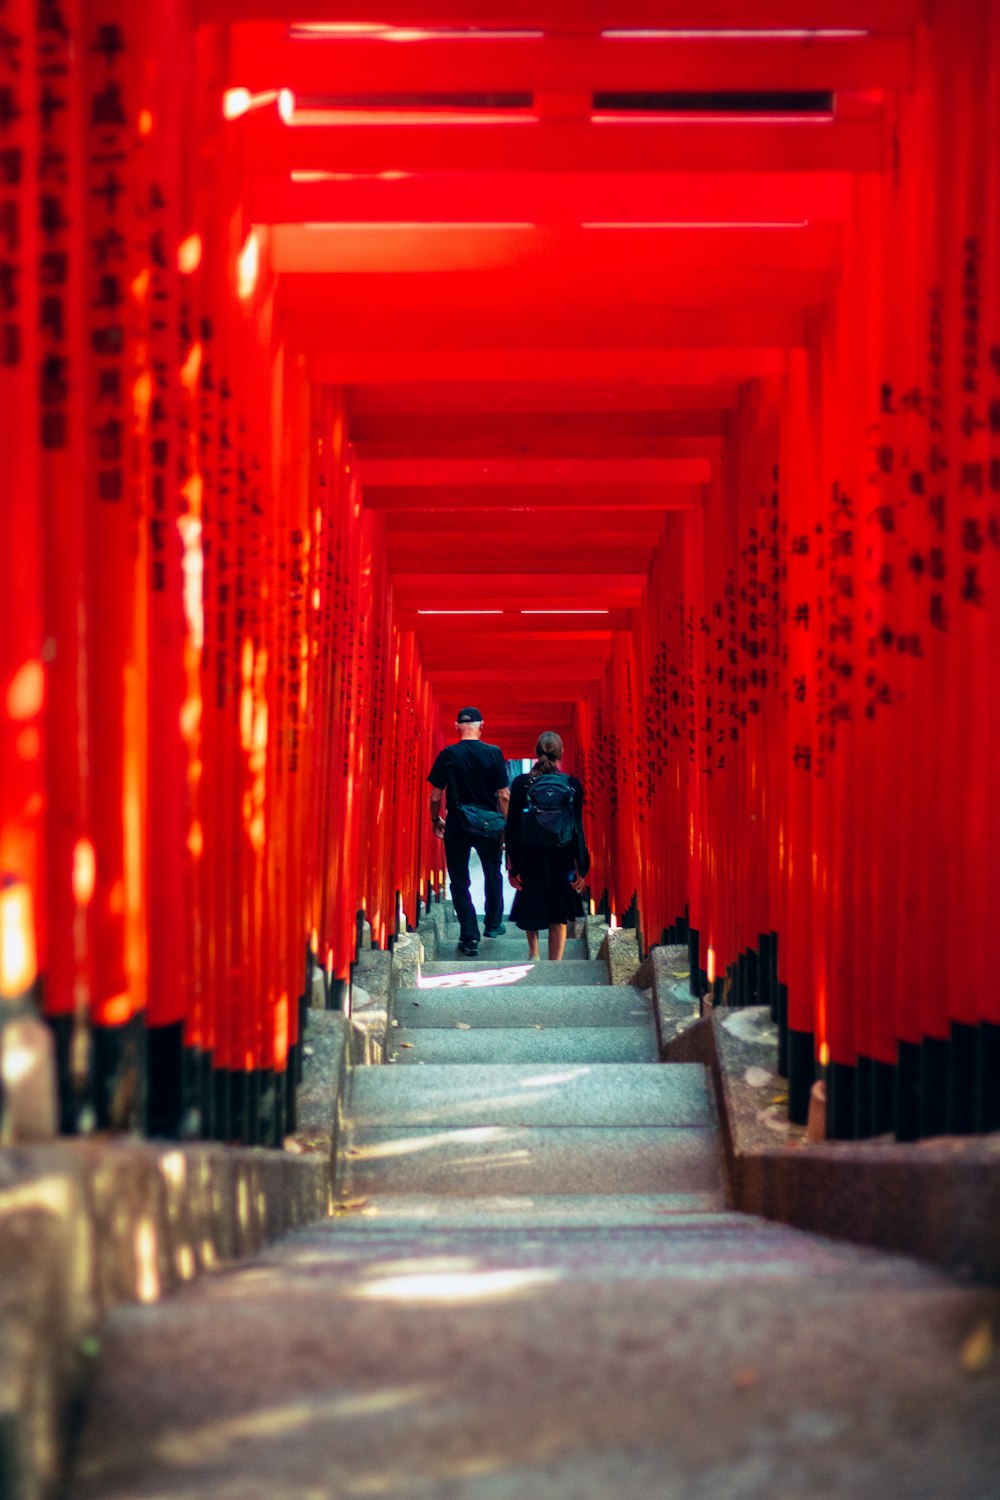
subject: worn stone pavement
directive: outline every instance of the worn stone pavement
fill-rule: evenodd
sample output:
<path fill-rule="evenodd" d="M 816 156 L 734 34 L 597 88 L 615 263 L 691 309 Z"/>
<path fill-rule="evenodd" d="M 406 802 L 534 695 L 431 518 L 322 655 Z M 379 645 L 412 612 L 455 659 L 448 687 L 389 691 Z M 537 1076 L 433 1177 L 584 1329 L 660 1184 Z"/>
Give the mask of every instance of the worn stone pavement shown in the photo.
<path fill-rule="evenodd" d="M 582 958 L 528 967 L 519 935 L 482 946 L 478 963 L 425 965 L 419 989 L 399 995 L 394 1066 L 353 1071 L 337 1218 L 295 1233 L 254 1260 L 151 1307 L 119 1309 L 108 1322 L 68 1500 L 326 1500 L 367 1494 L 433 1500 L 653 1500 L 1000 1500 L 1000 1380 L 988 1333 L 1000 1331 L 1000 1294 L 910 1262 L 727 1212 L 718 1136 L 705 1075 L 697 1064 L 655 1065 L 655 1036 L 641 991 L 614 987 Z"/>

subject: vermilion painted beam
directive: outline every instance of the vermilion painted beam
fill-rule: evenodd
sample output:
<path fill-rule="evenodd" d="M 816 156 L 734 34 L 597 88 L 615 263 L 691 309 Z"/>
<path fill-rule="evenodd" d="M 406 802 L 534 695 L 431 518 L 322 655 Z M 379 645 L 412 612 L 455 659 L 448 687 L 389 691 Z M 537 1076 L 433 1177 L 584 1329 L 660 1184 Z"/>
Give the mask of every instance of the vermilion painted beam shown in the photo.
<path fill-rule="evenodd" d="M 646 581 L 646 576 L 575 573 L 570 579 L 555 577 L 547 581 L 543 592 L 537 576 L 502 574 L 468 578 L 462 573 L 399 576 L 393 580 L 393 596 L 402 612 L 424 609 L 445 609 L 469 612 L 455 617 L 455 629 L 474 629 L 485 618 L 473 612 L 491 609 L 547 608 L 554 611 L 585 607 L 631 610 L 642 602 Z"/>
<path fill-rule="evenodd" d="M 365 123 L 286 126 L 274 113 L 259 112 L 233 123 L 246 136 L 245 159 L 259 162 L 269 175 L 305 169 L 367 174 L 374 172 L 522 171 L 528 164 L 536 173 L 593 172 L 879 171 L 888 164 L 889 138 L 883 117 L 822 123 L 649 123 L 595 124 L 588 121 L 482 124 Z"/>
<path fill-rule="evenodd" d="M 702 502 L 701 485 L 647 485 L 590 484 L 578 486 L 526 487 L 443 486 L 428 493 L 424 489 L 365 487 L 364 502 L 370 508 L 385 511 L 435 513 L 447 525 L 447 515 L 473 513 L 487 506 L 507 511 L 536 512 L 540 510 L 605 511 L 622 509 L 660 512 L 689 509 Z"/>
<path fill-rule="evenodd" d="M 525 631 L 496 631 L 489 620 L 482 623 L 492 628 L 478 630 L 473 638 L 464 637 L 458 642 L 451 640 L 447 632 L 432 633 L 423 627 L 431 621 L 422 618 L 419 632 L 422 645 L 422 659 L 425 667 L 455 664 L 450 661 L 451 650 L 488 653 L 495 650 L 510 650 L 523 653 L 534 652 L 542 654 L 584 650 L 605 650 L 611 645 L 613 632 L 610 627 L 600 630 L 589 629 L 571 630 L 565 628 L 568 622 L 565 618 L 558 622 L 561 628 L 546 632 L 537 630 Z"/>
<path fill-rule="evenodd" d="M 432 389 L 435 384 L 463 381 L 469 384 L 507 382 L 519 384 L 527 378 L 572 386 L 574 382 L 647 383 L 654 385 L 677 379 L 682 369 L 689 369 L 692 383 L 715 380 L 721 369 L 741 380 L 782 374 L 789 347 L 782 344 L 708 347 L 691 345 L 669 348 L 635 345 L 593 350 L 540 347 L 534 343 L 519 349 L 454 347 L 423 350 L 401 347 L 377 353 L 362 348 L 339 349 L 330 330 L 328 347 L 314 347 L 305 350 L 310 376 L 316 383 L 390 385 L 421 379 Z M 301 334 L 294 328 L 290 330 L 292 347 L 301 349 Z M 797 327 L 800 338 L 804 335 L 804 324 Z"/>
<path fill-rule="evenodd" d="M 852 202 L 848 174 L 825 172 L 713 174 L 707 177 L 684 173 L 576 173 L 559 176 L 530 171 L 481 174 L 455 171 L 383 178 L 340 173 L 327 179 L 298 181 L 288 176 L 255 176 L 249 186 L 248 214 L 257 223 L 357 222 L 395 220 L 406 222 L 524 222 L 568 226 L 597 222 L 646 222 L 657 219 L 688 223 L 809 221 L 814 226 L 846 219 Z"/>
<path fill-rule="evenodd" d="M 712 461 L 707 458 L 664 459 L 623 457 L 611 459 L 543 458 L 507 459 L 432 458 L 366 460 L 360 466 L 364 484 L 415 488 L 454 484 L 468 486 L 487 485 L 581 485 L 589 483 L 690 484 L 707 483 L 712 477 Z"/>
<path fill-rule="evenodd" d="M 589 95 L 593 91 L 738 90 L 797 90 L 906 88 L 912 81 L 912 47 L 908 35 L 824 39 L 772 38 L 767 46 L 751 39 L 647 39 L 642 43 L 593 35 L 481 41 L 474 38 L 421 41 L 403 45 L 373 36 L 291 41 L 279 26 L 236 26 L 229 61 L 229 82 L 256 90 L 289 87 L 304 95 L 456 91 L 458 79 L 462 92 L 528 92 Z"/>
<path fill-rule="evenodd" d="M 923 18 L 923 0 L 759 0 L 749 19 L 746 0 L 392 0 L 391 24 L 402 27 L 477 27 L 518 28 L 583 35 L 606 28 L 675 27 L 702 28 L 727 27 L 861 27 L 877 31 L 906 29 Z M 196 0 L 193 13 L 199 22 L 237 23 L 262 19 L 289 20 L 289 0 Z M 384 25 L 388 17 L 384 0 L 351 0 L 349 21 Z M 294 0 L 294 20 L 324 22 L 331 21 L 331 0 Z"/>
<path fill-rule="evenodd" d="M 449 272 L 449 305 L 477 305 L 489 296 L 495 305 L 547 304 L 555 297 L 616 305 L 668 301 L 667 288 L 683 277 L 684 302 L 712 303 L 750 297 L 775 304 L 816 300 L 839 263 L 840 234 L 831 226 L 804 228 L 790 219 L 791 227 L 685 229 L 662 226 L 658 216 L 633 228 L 615 221 L 598 221 L 596 226 L 553 227 L 528 221 L 399 222 L 389 213 L 382 218 L 333 224 L 276 224 L 268 236 L 272 268 L 297 279 L 288 302 L 316 300 L 309 283 L 335 274 L 352 280 L 326 289 L 327 301 L 338 294 L 340 303 L 383 305 L 387 299 L 404 307 L 436 300 L 444 289 L 428 279 Z M 620 277 L 624 266 L 630 268 L 626 282 Z M 393 285 L 386 287 L 386 274 L 393 273 Z"/>
<path fill-rule="evenodd" d="M 448 356 L 461 349 L 474 356 L 481 378 L 496 378 L 494 355 L 518 351 L 513 368 L 522 377 L 538 378 L 545 351 L 563 351 L 557 367 L 548 366 L 551 378 L 571 378 L 575 368 L 581 379 L 594 378 L 595 361 L 576 361 L 577 353 L 603 351 L 611 368 L 617 366 L 627 378 L 633 369 L 647 367 L 655 378 L 661 378 L 656 357 L 663 349 L 744 348 L 755 350 L 803 346 L 806 328 L 801 310 L 793 308 L 721 307 L 713 314 L 688 306 L 636 310 L 574 307 L 562 305 L 539 310 L 533 324 L 500 317 L 489 307 L 449 314 L 445 309 L 381 317 L 354 314 L 346 307 L 330 312 L 324 305 L 322 284 L 296 296 L 300 309 L 290 316 L 294 347 L 305 353 L 338 353 L 328 367 L 340 366 L 347 384 L 365 380 L 355 359 L 361 352 L 377 356 L 368 367 L 383 370 L 383 379 L 413 378 L 420 364 L 413 362 L 404 377 L 395 358 L 418 350 L 427 360 L 426 378 L 456 378 Z"/>
<path fill-rule="evenodd" d="M 632 629 L 631 611 L 615 610 L 605 615 L 590 617 L 577 617 L 558 612 L 528 617 L 512 612 L 480 619 L 475 639 L 497 641 L 522 634 L 529 625 L 532 638 L 569 636 L 583 640 L 603 638 L 606 632 Z M 455 621 L 451 617 L 420 615 L 413 608 L 399 612 L 400 629 L 418 631 L 421 641 L 433 641 L 440 638 L 453 639 Z M 572 628 L 578 619 L 581 629 Z"/>
<path fill-rule="evenodd" d="M 554 694 L 558 699 L 583 697 L 604 674 L 605 664 L 601 664 L 593 673 L 578 669 L 572 674 L 561 675 L 556 682 L 538 681 L 534 684 L 506 668 L 480 667 L 463 670 L 427 673 L 436 694 L 452 700 L 461 692 L 469 693 L 474 685 L 482 701 L 477 705 L 487 715 L 491 692 L 500 701 L 503 697 L 515 704 L 535 702 L 546 705 Z"/>
<path fill-rule="evenodd" d="M 503 596 L 507 574 L 504 570 L 516 562 L 519 578 L 545 576 L 554 577 L 561 573 L 574 576 L 582 561 L 594 563 L 593 551 L 588 559 L 582 559 L 566 548 L 554 556 L 519 555 L 516 559 L 504 555 L 502 549 L 498 549 L 497 555 L 489 557 L 465 555 L 458 566 L 468 578 L 485 576 L 484 590 Z M 616 549 L 603 548 L 601 554 L 602 576 L 606 579 L 616 576 L 640 588 L 645 582 L 644 560 L 636 556 L 634 549 L 621 553 Z M 393 574 L 396 581 L 409 574 L 423 579 L 442 576 L 427 574 L 429 558 L 408 558 L 400 556 L 393 558 Z"/>
<path fill-rule="evenodd" d="M 357 457 L 363 461 L 404 456 L 500 458 L 518 456 L 595 456 L 627 449 L 632 457 L 689 458 L 711 453 L 727 430 L 727 414 L 710 411 L 666 411 L 649 413 L 510 415 L 441 416 L 352 418 L 349 429 Z"/>
<path fill-rule="evenodd" d="M 400 416 L 420 421 L 429 417 L 434 424 L 451 416 L 527 416 L 547 423 L 562 416 L 621 414 L 630 418 L 642 413 L 669 421 L 680 420 L 680 412 L 710 411 L 720 413 L 735 405 L 739 391 L 738 381 L 711 377 L 702 367 L 704 356 L 694 365 L 688 356 L 684 368 L 705 384 L 642 385 L 627 382 L 588 384 L 581 382 L 559 385 L 544 382 L 431 384 L 425 381 L 350 388 L 347 396 L 351 430 L 363 433 L 382 421 Z"/>
<path fill-rule="evenodd" d="M 459 543 L 466 539 L 478 546 L 485 536 L 499 535 L 511 542 L 563 540 L 569 535 L 591 538 L 607 536 L 610 521 L 617 533 L 634 541 L 655 540 L 662 532 L 663 516 L 653 511 L 637 511 L 621 508 L 611 515 L 594 510 L 583 512 L 577 517 L 553 512 L 506 511 L 498 507 L 488 506 L 475 511 L 464 511 L 460 525 L 454 527 L 447 521 L 437 520 L 431 528 L 425 524 L 418 528 L 412 511 L 399 514 L 388 513 L 385 533 L 387 546 L 396 552 L 409 546 L 420 547 L 426 544 L 429 535 L 439 539 L 454 536 Z"/>

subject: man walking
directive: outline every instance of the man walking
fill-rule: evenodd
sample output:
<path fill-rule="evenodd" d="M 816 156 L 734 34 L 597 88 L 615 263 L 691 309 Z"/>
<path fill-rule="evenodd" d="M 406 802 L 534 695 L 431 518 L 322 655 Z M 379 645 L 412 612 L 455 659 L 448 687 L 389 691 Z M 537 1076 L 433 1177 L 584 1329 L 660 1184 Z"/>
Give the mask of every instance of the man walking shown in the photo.
<path fill-rule="evenodd" d="M 460 740 L 439 753 L 427 779 L 431 783 L 430 812 L 435 834 L 444 840 L 447 866 L 455 912 L 460 926 L 459 954 L 476 957 L 480 940 L 478 921 L 470 894 L 469 856 L 473 848 L 477 851 L 484 871 L 486 900 L 484 935 L 488 938 L 503 934 L 503 889 L 500 864 L 504 824 L 509 803 L 506 763 L 499 747 L 482 742 L 483 718 L 477 708 L 461 708 L 455 721 Z M 447 819 L 441 816 L 442 795 L 447 788 Z"/>

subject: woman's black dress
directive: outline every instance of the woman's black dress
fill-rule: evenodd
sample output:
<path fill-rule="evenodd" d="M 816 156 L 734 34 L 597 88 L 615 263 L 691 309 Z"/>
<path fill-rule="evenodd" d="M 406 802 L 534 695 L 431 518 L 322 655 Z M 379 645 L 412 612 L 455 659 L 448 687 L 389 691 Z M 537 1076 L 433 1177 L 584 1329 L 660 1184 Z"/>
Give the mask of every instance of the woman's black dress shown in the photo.
<path fill-rule="evenodd" d="M 588 874 L 590 863 L 582 823 L 583 787 L 577 778 L 569 777 L 575 796 L 573 838 L 567 846 L 543 847 L 523 843 L 521 836 L 521 818 L 527 804 L 528 774 L 521 774 L 513 780 L 506 829 L 506 857 L 509 870 L 521 877 L 522 889 L 515 894 L 510 917 L 518 928 L 527 932 L 547 929 L 549 925 L 571 922 L 583 913 L 583 905 L 569 878 L 574 871 L 582 875 Z"/>

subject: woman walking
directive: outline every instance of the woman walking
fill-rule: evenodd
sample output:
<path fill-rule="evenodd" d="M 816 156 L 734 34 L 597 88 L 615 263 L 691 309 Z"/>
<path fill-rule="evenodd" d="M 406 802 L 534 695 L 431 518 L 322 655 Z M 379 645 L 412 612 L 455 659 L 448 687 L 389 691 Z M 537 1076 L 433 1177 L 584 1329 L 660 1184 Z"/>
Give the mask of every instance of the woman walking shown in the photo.
<path fill-rule="evenodd" d="M 517 776 L 512 783 L 506 831 L 506 863 L 510 882 L 516 891 L 510 918 L 527 936 L 530 958 L 539 959 L 539 931 L 548 928 L 548 959 L 562 960 L 568 924 L 583 912 L 580 896 L 590 864 L 582 823 L 583 788 L 579 780 L 560 771 L 563 743 L 558 733 L 544 732 L 536 744 L 536 761 L 530 772 Z"/>

